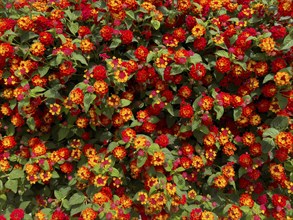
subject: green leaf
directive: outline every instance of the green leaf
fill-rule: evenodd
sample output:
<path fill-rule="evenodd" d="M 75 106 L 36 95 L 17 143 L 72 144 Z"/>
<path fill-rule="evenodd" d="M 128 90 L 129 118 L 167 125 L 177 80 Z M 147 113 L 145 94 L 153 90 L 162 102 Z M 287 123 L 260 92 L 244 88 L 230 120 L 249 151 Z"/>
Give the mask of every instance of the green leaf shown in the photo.
<path fill-rule="evenodd" d="M 290 161 L 286 161 L 284 164 L 285 171 L 286 170 L 290 172 L 293 172 L 293 167 L 292 158 Z"/>
<path fill-rule="evenodd" d="M 133 20 L 137 19 L 135 17 L 135 15 L 133 11 L 126 11 L 126 14 Z"/>
<path fill-rule="evenodd" d="M 234 60 L 233 63 L 237 64 L 243 68 L 243 70 L 247 71 L 246 70 L 247 66 L 246 67 L 246 63 Z"/>
<path fill-rule="evenodd" d="M 72 34 L 74 35 L 78 32 L 79 26 L 79 24 L 75 22 L 70 22 L 68 26 L 69 29 Z"/>
<path fill-rule="evenodd" d="M 71 187 L 62 187 L 57 191 L 55 189 L 54 193 L 55 195 L 55 192 L 58 192 L 57 195 L 58 193 L 61 198 L 62 199 L 66 197 L 69 193 L 71 191 Z"/>
<path fill-rule="evenodd" d="M 191 34 L 190 36 L 188 36 L 185 43 L 187 43 L 194 42 L 194 38 Z"/>
<path fill-rule="evenodd" d="M 264 77 L 263 82 L 264 85 L 265 83 L 274 79 L 274 75 L 272 74 L 268 74 Z"/>
<path fill-rule="evenodd" d="M 96 95 L 92 93 L 86 93 L 84 97 L 84 108 L 86 113 L 87 113 L 90 107 L 90 106 L 96 98 Z"/>
<path fill-rule="evenodd" d="M 1 193 L 0 196 L 0 210 L 2 210 L 2 208 L 6 205 L 7 197 L 5 194 Z"/>
<path fill-rule="evenodd" d="M 283 131 L 287 129 L 289 125 L 289 119 L 287 117 L 283 116 L 278 116 L 272 120 L 270 124 L 272 128 L 274 128 L 278 130 L 279 131 Z"/>
<path fill-rule="evenodd" d="M 262 147 L 262 151 L 265 155 L 266 154 L 272 150 L 275 146 L 275 144 L 273 138 L 264 138 L 261 142 Z"/>
<path fill-rule="evenodd" d="M 118 169 L 112 167 L 112 169 L 110 173 L 111 176 L 114 177 L 120 177 L 121 176 L 119 171 L 118 170 Z"/>
<path fill-rule="evenodd" d="M 64 10 L 64 11 L 70 20 L 73 21 L 77 19 L 80 15 L 80 12 L 78 11 L 71 12 L 70 10 Z"/>
<path fill-rule="evenodd" d="M 35 130 L 35 125 L 36 127 L 35 121 L 33 117 L 31 117 L 27 119 L 26 122 L 28 126 L 30 129 L 30 130 L 34 131 L 32 130 Z"/>
<path fill-rule="evenodd" d="M 66 127 L 61 127 L 58 132 L 58 141 L 63 140 L 65 138 L 66 138 L 70 131 L 70 129 Z"/>
<path fill-rule="evenodd" d="M 202 62 L 202 57 L 198 54 L 196 53 L 190 57 L 189 58 L 189 62 L 193 64 L 199 63 Z"/>
<path fill-rule="evenodd" d="M 42 92 L 46 90 L 45 89 L 41 87 L 37 86 L 35 87 L 34 88 L 30 90 L 29 94 L 31 97 L 35 97 L 39 95 L 41 94 L 37 94 Z"/>
<path fill-rule="evenodd" d="M 215 52 L 215 54 L 221 57 L 224 57 L 229 58 L 229 53 L 227 51 L 223 50 L 219 50 Z"/>
<path fill-rule="evenodd" d="M 275 138 L 279 133 L 279 131 L 274 128 L 269 128 L 265 130 L 263 134 L 263 137 L 270 137 Z"/>
<path fill-rule="evenodd" d="M 196 130 L 199 126 L 201 122 L 199 119 L 192 122 L 192 131 Z"/>
<path fill-rule="evenodd" d="M 237 107 L 239 108 L 234 109 L 233 113 L 233 117 L 235 121 L 241 116 L 242 112 L 242 108 L 241 107 Z"/>
<path fill-rule="evenodd" d="M 15 126 L 13 124 L 9 124 L 8 127 L 7 131 L 6 129 L 6 133 L 9 137 L 10 136 L 14 135 L 15 131 Z"/>
<path fill-rule="evenodd" d="M 147 150 L 148 154 L 153 155 L 155 152 L 159 152 L 160 150 L 160 146 L 158 144 L 155 143 L 151 144 L 151 145 Z"/>
<path fill-rule="evenodd" d="M 82 204 L 84 202 L 85 198 L 84 194 L 82 192 L 78 192 L 74 194 L 70 197 L 69 201 L 69 205 L 71 206 L 79 204 Z"/>
<path fill-rule="evenodd" d="M 18 180 L 14 179 L 9 179 L 5 184 L 5 188 L 10 189 L 12 192 L 17 193 L 18 185 Z"/>
<path fill-rule="evenodd" d="M 173 176 L 173 180 L 174 182 L 178 188 L 183 190 L 186 189 L 186 184 L 185 180 L 182 175 L 178 174 L 180 175 L 177 175 Z"/>
<path fill-rule="evenodd" d="M 134 127 L 143 125 L 141 124 L 143 123 L 136 120 L 134 120 L 130 125 L 129 127 Z"/>
<path fill-rule="evenodd" d="M 219 105 L 216 105 L 215 104 L 214 109 L 216 113 L 216 119 L 218 120 L 223 116 L 224 112 L 224 107 Z"/>
<path fill-rule="evenodd" d="M 73 52 L 72 54 L 72 58 L 77 61 L 78 61 L 83 64 L 86 65 L 88 65 L 88 63 L 84 57 L 83 55 Z"/>
<path fill-rule="evenodd" d="M 192 129 L 191 126 L 187 125 L 182 125 L 180 128 L 180 132 L 184 132 L 183 133 L 191 130 Z"/>
<path fill-rule="evenodd" d="M 281 49 L 281 50 L 285 50 L 290 49 L 293 45 L 293 40 L 292 33 L 289 33 L 284 39 Z"/>
<path fill-rule="evenodd" d="M 119 144 L 116 142 L 112 142 L 108 145 L 107 152 L 112 152 Z"/>
<path fill-rule="evenodd" d="M 158 30 L 160 27 L 160 22 L 157 20 L 153 20 L 155 19 L 151 20 L 151 23 L 155 30 Z"/>
<path fill-rule="evenodd" d="M 169 113 L 171 116 L 175 116 L 174 113 L 173 104 L 172 106 L 169 102 L 165 107 L 165 108 Z"/>
<path fill-rule="evenodd" d="M 155 53 L 151 51 L 151 52 L 148 53 L 146 61 L 148 63 L 152 60 L 155 55 Z"/>
<path fill-rule="evenodd" d="M 40 67 L 39 66 L 38 71 L 40 75 L 40 77 L 42 77 L 46 75 L 50 68 L 49 66 L 42 66 L 44 67 Z"/>
<path fill-rule="evenodd" d="M 75 205 L 72 207 L 71 208 L 70 212 L 70 216 L 73 216 L 81 212 L 87 207 L 91 204 L 84 205 L 86 204 L 81 204 L 83 205 Z"/>
<path fill-rule="evenodd" d="M 276 97 L 278 101 L 278 103 L 281 109 L 285 109 L 286 108 L 288 103 L 288 99 L 281 94 L 277 94 Z"/>
<path fill-rule="evenodd" d="M 15 169 L 11 172 L 10 171 L 9 178 L 12 180 L 17 179 L 24 178 L 24 171 L 23 170 Z"/>
<path fill-rule="evenodd" d="M 138 168 L 142 167 L 145 163 L 147 159 L 147 156 L 138 156 L 137 163 Z"/>
<path fill-rule="evenodd" d="M 61 87 L 61 85 L 57 85 L 52 88 L 48 90 L 44 93 L 44 96 L 47 98 L 59 99 L 61 100 L 63 99 L 61 95 L 60 95 L 58 91 Z"/>
<path fill-rule="evenodd" d="M 127 99 L 121 99 L 121 107 L 125 107 L 131 104 L 131 101 Z"/>
<path fill-rule="evenodd" d="M 25 201 L 21 202 L 21 203 L 19 207 L 20 208 L 24 210 L 26 209 L 31 202 L 32 201 Z"/>
<path fill-rule="evenodd" d="M 113 39 L 113 40 L 110 46 L 110 49 L 114 49 L 119 46 L 119 45 L 122 41 L 120 40 L 122 39 L 117 38 Z"/>

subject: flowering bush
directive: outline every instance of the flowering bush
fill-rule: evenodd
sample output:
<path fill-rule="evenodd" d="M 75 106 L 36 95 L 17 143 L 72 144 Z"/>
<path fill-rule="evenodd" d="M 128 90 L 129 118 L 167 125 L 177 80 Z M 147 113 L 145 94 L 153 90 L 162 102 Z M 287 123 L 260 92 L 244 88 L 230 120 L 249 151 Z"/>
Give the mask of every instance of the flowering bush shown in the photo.
<path fill-rule="evenodd" d="M 293 187 L 293 122 L 292 57 L 293 51 L 292 4 L 290 0 L 231 1 L 227 0 L 105 0 L 60 0 L 56 1 L 46 0 L 2 0 L 0 8 L 0 130 L 0 219 L 64 220 L 69 219 L 89 220 L 100 219 L 256 219 L 292 219 L 293 213 L 291 206 Z"/>

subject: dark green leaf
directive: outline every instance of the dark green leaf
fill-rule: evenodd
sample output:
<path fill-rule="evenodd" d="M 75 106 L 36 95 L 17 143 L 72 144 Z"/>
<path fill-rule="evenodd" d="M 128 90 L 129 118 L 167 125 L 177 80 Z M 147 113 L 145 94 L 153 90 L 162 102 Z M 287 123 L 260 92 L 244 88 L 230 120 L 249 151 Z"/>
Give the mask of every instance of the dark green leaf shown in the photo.
<path fill-rule="evenodd" d="M 147 159 L 147 156 L 138 156 L 137 163 L 138 168 L 142 167 L 145 163 Z"/>
<path fill-rule="evenodd" d="M 66 127 L 61 127 L 58 132 L 58 141 L 63 140 L 65 138 L 66 138 L 70 131 L 70 129 Z"/>
<path fill-rule="evenodd" d="M 85 112 L 89 112 L 88 111 L 90 107 L 90 106 L 96 98 L 96 95 L 92 93 L 86 93 L 84 97 L 84 106 Z"/>
<path fill-rule="evenodd" d="M 35 125 L 36 127 L 35 121 L 33 117 L 29 117 L 31 118 L 28 118 L 26 122 L 28 126 L 31 130 L 35 130 Z"/>
<path fill-rule="evenodd" d="M 281 109 L 285 109 L 288 103 L 288 99 L 281 94 L 277 94 L 276 96 L 278 101 L 278 103 Z"/>
<path fill-rule="evenodd" d="M 235 121 L 241 116 L 242 112 L 242 108 L 241 107 L 237 107 L 239 108 L 234 109 L 233 113 L 233 117 Z"/>
<path fill-rule="evenodd" d="M 77 61 L 78 61 L 83 64 L 86 65 L 88 65 L 88 63 L 83 55 L 73 52 L 72 54 L 72 58 Z"/>
<path fill-rule="evenodd" d="M 274 128 L 278 130 L 279 131 L 283 131 L 287 129 L 289 125 L 289 119 L 287 117 L 283 116 L 278 116 L 272 120 L 270 124 L 272 128 Z"/>

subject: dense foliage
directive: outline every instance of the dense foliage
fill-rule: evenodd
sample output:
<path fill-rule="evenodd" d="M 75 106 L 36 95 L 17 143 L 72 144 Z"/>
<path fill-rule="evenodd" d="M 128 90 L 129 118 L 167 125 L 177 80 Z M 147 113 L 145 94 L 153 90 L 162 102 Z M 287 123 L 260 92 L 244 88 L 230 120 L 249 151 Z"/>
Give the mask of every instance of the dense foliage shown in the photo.
<path fill-rule="evenodd" d="M 243 219 L 292 219 L 293 213 L 291 205 L 293 189 L 293 119 L 292 60 L 293 44 L 292 17 L 293 9 L 291 0 L 233 0 L 92 0 L 1 0 L 0 5 L 0 219 L 64 220 L 69 219 L 89 220 L 100 219 Z"/>

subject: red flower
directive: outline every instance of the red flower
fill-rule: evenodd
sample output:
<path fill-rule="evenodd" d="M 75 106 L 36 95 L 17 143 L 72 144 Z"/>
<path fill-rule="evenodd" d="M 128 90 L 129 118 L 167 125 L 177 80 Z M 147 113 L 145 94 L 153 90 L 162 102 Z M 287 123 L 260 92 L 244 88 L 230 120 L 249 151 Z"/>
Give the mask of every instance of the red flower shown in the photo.
<path fill-rule="evenodd" d="M 20 220 L 24 218 L 24 215 L 25 213 L 23 209 L 15 209 L 11 212 L 10 216 L 10 220 Z"/>
<path fill-rule="evenodd" d="M 93 78 L 95 78 L 97 80 L 103 80 L 107 78 L 107 73 L 106 68 L 102 65 L 98 65 L 94 67 L 93 72 Z"/>
<path fill-rule="evenodd" d="M 189 73 L 192 78 L 196 80 L 201 80 L 206 74 L 206 69 L 203 64 L 199 63 L 196 64 L 191 66 L 190 72 Z"/>
<path fill-rule="evenodd" d="M 59 210 L 55 210 L 57 211 L 54 211 L 53 216 L 52 214 L 51 220 L 69 220 L 69 218 L 66 214 Z"/>
<path fill-rule="evenodd" d="M 121 35 L 122 44 L 130 44 L 132 42 L 133 38 L 133 32 L 129 30 L 122 30 L 120 31 Z"/>
<path fill-rule="evenodd" d="M 46 46 L 52 45 L 54 41 L 54 39 L 51 33 L 46 32 L 42 32 L 39 34 L 39 38 L 40 42 Z"/>
<path fill-rule="evenodd" d="M 156 143 L 162 147 L 167 147 L 169 143 L 169 139 L 167 135 L 165 134 L 161 134 L 163 135 L 158 136 L 155 141 L 155 143 Z"/>
<path fill-rule="evenodd" d="M 272 36 L 275 40 L 284 38 L 287 34 L 287 31 L 285 27 L 281 26 L 274 26 L 270 28 L 270 32 L 272 33 Z"/>
<path fill-rule="evenodd" d="M 134 52 L 134 54 L 137 59 L 141 61 L 145 61 L 148 55 L 149 51 L 146 47 L 142 46 L 139 46 Z"/>
<path fill-rule="evenodd" d="M 193 116 L 194 112 L 194 111 L 191 105 L 189 104 L 184 104 L 186 105 L 182 105 L 180 108 L 179 113 L 180 117 L 185 118 L 191 118 Z"/>
<path fill-rule="evenodd" d="M 102 27 L 100 31 L 100 35 L 102 36 L 103 40 L 108 41 L 109 41 L 113 38 L 112 37 L 114 30 L 112 27 L 106 25 Z"/>
<path fill-rule="evenodd" d="M 274 61 L 272 61 L 271 65 L 271 69 L 273 73 L 276 73 L 280 70 L 286 67 L 287 65 L 285 60 L 281 58 L 279 58 L 275 59 Z"/>
<path fill-rule="evenodd" d="M 284 208 L 288 199 L 286 196 L 279 194 L 274 194 L 272 197 L 272 202 L 275 207 L 279 207 Z"/>
<path fill-rule="evenodd" d="M 79 30 L 78 31 L 78 35 L 83 38 L 85 36 L 91 34 L 91 30 L 86 26 L 80 26 Z"/>
<path fill-rule="evenodd" d="M 223 57 L 219 58 L 216 62 L 216 66 L 215 67 L 218 72 L 222 73 L 226 73 L 230 71 L 231 69 L 231 63 L 229 59 L 230 58 Z"/>
<path fill-rule="evenodd" d="M 240 155 L 239 160 L 239 165 L 245 168 L 248 168 L 252 166 L 253 162 L 249 154 L 245 153 L 247 154 L 244 154 Z"/>
<path fill-rule="evenodd" d="M 193 45 L 193 46 L 196 50 L 200 51 L 204 50 L 207 44 L 207 40 L 203 37 L 202 37 L 195 39 Z"/>

